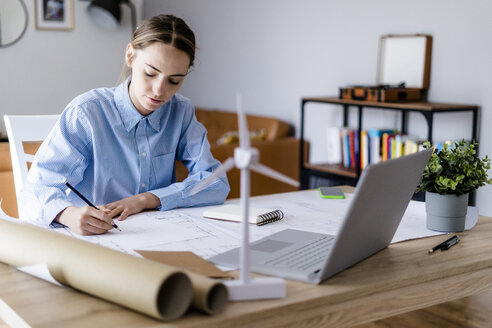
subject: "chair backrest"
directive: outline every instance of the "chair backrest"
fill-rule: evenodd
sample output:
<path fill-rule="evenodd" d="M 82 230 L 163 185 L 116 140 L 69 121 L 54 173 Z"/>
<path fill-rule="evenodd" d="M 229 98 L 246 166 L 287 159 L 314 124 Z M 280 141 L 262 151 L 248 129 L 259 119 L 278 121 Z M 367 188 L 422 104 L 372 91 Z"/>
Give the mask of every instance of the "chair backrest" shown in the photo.
<path fill-rule="evenodd" d="M 10 149 L 15 188 L 19 217 L 21 217 L 20 196 L 20 191 L 24 185 L 28 172 L 27 162 L 33 163 L 34 155 L 26 154 L 24 148 L 24 142 L 36 142 L 43 141 L 48 135 L 58 119 L 60 115 L 4 115 L 4 119 L 8 136 Z"/>

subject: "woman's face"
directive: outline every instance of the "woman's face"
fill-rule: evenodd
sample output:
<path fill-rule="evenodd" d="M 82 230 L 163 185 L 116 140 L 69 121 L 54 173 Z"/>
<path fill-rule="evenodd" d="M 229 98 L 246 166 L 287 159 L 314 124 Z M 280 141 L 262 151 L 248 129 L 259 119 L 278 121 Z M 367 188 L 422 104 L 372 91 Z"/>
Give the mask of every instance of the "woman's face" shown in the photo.
<path fill-rule="evenodd" d="M 154 111 L 170 100 L 175 93 L 179 90 L 188 71 L 190 61 L 188 55 L 184 52 L 172 46 L 159 42 L 155 42 L 142 49 L 134 49 L 130 43 L 126 50 L 126 63 L 132 70 L 132 76 L 129 88 L 130 99 L 140 114 L 146 116 Z"/>

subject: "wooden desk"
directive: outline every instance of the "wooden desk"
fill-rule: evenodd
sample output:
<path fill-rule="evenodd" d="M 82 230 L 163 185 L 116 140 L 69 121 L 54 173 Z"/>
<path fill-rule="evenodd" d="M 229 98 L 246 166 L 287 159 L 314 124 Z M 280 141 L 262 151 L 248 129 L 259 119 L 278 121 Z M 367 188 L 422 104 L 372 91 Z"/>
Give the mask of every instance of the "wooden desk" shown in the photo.
<path fill-rule="evenodd" d="M 210 317 L 197 312 L 191 312 L 180 320 L 164 323 L 99 299 L 78 292 L 68 288 L 62 288 L 32 277 L 0 263 L 0 297 L 21 317 L 33 327 L 71 327 L 75 326 L 100 327 L 115 326 L 146 327 L 329 327 L 352 326 L 460 298 L 492 288 L 492 218 L 480 216 L 477 226 L 470 231 L 460 233 L 461 242 L 449 250 L 429 255 L 427 250 L 448 237 L 440 236 L 397 243 L 317 286 L 291 281 L 287 283 L 287 299 L 230 303 L 222 314 Z"/>

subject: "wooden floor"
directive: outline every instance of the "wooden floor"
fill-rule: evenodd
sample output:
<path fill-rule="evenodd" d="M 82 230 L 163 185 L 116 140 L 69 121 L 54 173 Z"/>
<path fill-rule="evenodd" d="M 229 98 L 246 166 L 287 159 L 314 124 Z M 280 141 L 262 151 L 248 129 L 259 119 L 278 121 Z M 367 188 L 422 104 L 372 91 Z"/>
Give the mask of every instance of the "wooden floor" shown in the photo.
<path fill-rule="evenodd" d="M 385 319 L 362 325 L 357 326 L 354 328 L 414 328 L 418 327 L 435 328 L 439 328 L 443 327 L 450 328 L 473 328 L 492 327 L 492 297 L 492 290 L 482 293 L 451 302 L 449 302 Z M 8 327 L 0 318 L 0 328 L 8 328 Z"/>
<path fill-rule="evenodd" d="M 357 326 L 354 328 L 391 328 L 395 327 L 402 328 L 418 327 L 435 328 L 439 328 L 443 327 L 450 328 L 475 328 L 492 327 L 492 290 L 454 301 L 395 316 L 367 324 Z"/>

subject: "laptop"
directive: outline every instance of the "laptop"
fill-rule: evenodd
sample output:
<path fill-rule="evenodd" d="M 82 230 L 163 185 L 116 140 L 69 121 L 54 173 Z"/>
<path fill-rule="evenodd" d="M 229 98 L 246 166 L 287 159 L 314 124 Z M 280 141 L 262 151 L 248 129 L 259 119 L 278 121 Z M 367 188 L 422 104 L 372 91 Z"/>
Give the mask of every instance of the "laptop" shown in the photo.
<path fill-rule="evenodd" d="M 432 148 L 420 152 L 365 167 L 360 177 L 352 201 L 341 226 L 336 236 L 293 229 L 287 229 L 261 239 L 250 244 L 250 267 L 253 272 L 317 284 L 387 247 L 390 243 L 398 227 L 409 202 L 413 195 L 425 167 L 432 153 Z M 236 267 L 239 261 L 239 247 L 212 257 L 210 261 L 217 265 Z"/>

